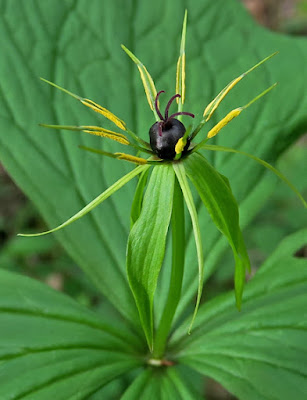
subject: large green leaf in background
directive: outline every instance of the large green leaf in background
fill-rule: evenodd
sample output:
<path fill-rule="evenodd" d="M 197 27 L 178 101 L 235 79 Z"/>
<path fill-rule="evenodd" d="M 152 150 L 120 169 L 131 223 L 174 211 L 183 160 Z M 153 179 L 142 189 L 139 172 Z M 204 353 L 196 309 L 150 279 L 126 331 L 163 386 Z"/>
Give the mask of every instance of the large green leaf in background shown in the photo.
<path fill-rule="evenodd" d="M 280 83 L 276 90 L 251 107 L 216 138 L 217 143 L 237 147 L 273 162 L 285 148 L 299 136 L 307 124 L 307 80 L 305 74 L 307 51 L 306 41 L 273 34 L 257 26 L 236 0 L 199 0 L 181 1 L 175 0 L 150 2 L 119 0 L 114 1 L 58 0 L 40 2 L 32 0 L 15 2 L 0 0 L 0 37 L 1 42 L 0 85 L 1 89 L 0 106 L 0 155 L 5 166 L 17 183 L 34 202 L 50 227 L 56 226 L 81 208 L 132 167 L 127 164 L 85 153 L 78 149 L 79 144 L 111 150 L 126 150 L 105 140 L 73 132 L 56 132 L 38 128 L 38 122 L 83 125 L 99 124 L 108 128 L 109 124 L 73 99 L 42 83 L 37 77 L 42 76 L 82 96 L 90 98 L 108 108 L 127 122 L 129 127 L 146 139 L 148 130 L 154 121 L 147 104 L 137 70 L 120 48 L 122 42 L 144 62 L 155 80 L 158 91 L 164 89 L 170 97 L 174 93 L 176 64 L 184 9 L 188 8 L 187 57 L 187 92 L 185 110 L 192 112 L 199 118 L 206 104 L 233 78 L 272 52 L 279 50 L 280 54 L 242 81 L 228 97 L 216 114 L 215 119 L 219 119 L 231 108 L 245 104 L 252 97 L 275 81 Z M 129 212 L 134 186 L 130 184 L 103 205 L 77 223 L 56 235 L 69 253 L 87 273 L 106 296 L 131 320 L 138 317 L 125 274 L 125 251 L 129 225 Z M 231 155 L 210 153 L 207 158 L 224 174 L 229 178 L 235 195 L 241 205 L 241 220 L 246 226 L 273 189 L 274 179 L 253 163 Z M 226 245 L 209 221 L 203 209 L 200 214 L 207 254 L 207 275 L 214 269 Z M 194 244 L 190 239 L 185 278 L 180 313 L 194 295 L 197 283 Z"/>
<path fill-rule="evenodd" d="M 191 368 L 220 382 L 230 391 L 245 400 L 267 400 L 272 399 L 287 400 L 292 397 L 298 400 L 305 399 L 307 377 L 306 359 L 307 325 L 304 316 L 306 307 L 307 271 L 305 260 L 297 258 L 294 254 L 306 242 L 306 229 L 285 239 L 248 284 L 245 293 L 245 308 L 240 314 L 233 308 L 233 293 L 222 295 L 201 307 L 192 335 L 186 336 L 186 330 L 191 318 L 173 336 L 167 357 L 176 363 L 168 368 L 147 367 L 143 371 L 139 368 L 145 361 L 138 355 L 139 351 L 135 336 L 124 328 L 114 329 L 98 316 L 82 307 L 66 296 L 56 292 L 33 280 L 4 271 L 0 272 L 0 340 L 1 346 L 0 361 L 0 395 L 3 400 L 14 398 L 33 399 L 88 399 L 91 393 L 97 392 L 97 398 L 113 398 L 112 394 L 104 396 L 100 390 L 108 381 L 137 368 L 140 373 L 132 382 L 126 381 L 124 399 L 200 399 L 198 377 L 191 377 Z"/>
<path fill-rule="evenodd" d="M 61 400 L 74 399 L 84 399 L 118 376 L 126 373 L 139 366 L 140 362 L 134 357 L 137 346 L 135 336 L 125 330 L 116 329 L 101 321 L 101 318 L 62 294 L 56 292 L 36 281 L 1 270 L 0 275 L 1 288 L 0 299 L 0 398 L 4 400 L 21 398 L 35 400 L 57 399 Z"/>
<path fill-rule="evenodd" d="M 306 260 L 295 256 L 296 251 L 306 244 L 307 230 L 305 229 L 294 234 L 282 241 L 273 254 L 267 260 L 254 277 L 247 285 L 244 294 L 244 309 L 239 313 L 234 310 L 231 293 L 219 297 L 201 307 L 195 325 L 193 335 L 187 336 L 186 331 L 189 320 L 174 335 L 172 342 L 177 360 L 203 374 L 210 376 L 219 382 L 231 392 L 243 400 L 266 400 L 270 399 L 287 400 L 291 398 L 302 400 L 306 398 L 307 388 L 307 328 L 306 313 L 307 269 Z"/>

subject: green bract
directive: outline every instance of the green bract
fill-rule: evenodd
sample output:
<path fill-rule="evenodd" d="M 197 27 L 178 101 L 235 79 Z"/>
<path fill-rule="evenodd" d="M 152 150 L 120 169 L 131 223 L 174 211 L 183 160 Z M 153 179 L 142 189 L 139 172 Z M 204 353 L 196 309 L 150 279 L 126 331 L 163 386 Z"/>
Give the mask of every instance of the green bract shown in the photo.
<path fill-rule="evenodd" d="M 163 160 L 158 158 L 148 142 L 143 140 L 112 112 L 92 101 L 74 94 L 47 80 L 43 80 L 73 97 L 94 111 L 102 115 L 116 126 L 116 131 L 90 125 L 78 126 L 56 125 L 42 125 L 50 128 L 75 131 L 80 131 L 112 140 L 142 153 L 150 155 L 148 159 L 131 154 L 120 152 L 113 153 L 84 146 L 81 148 L 112 158 L 125 160 L 139 165 L 112 185 L 80 211 L 59 226 L 48 231 L 36 234 L 21 234 L 21 236 L 38 236 L 57 231 L 85 215 L 135 177 L 141 174 L 133 203 L 131 214 L 131 229 L 128 240 L 127 253 L 127 275 L 139 314 L 140 319 L 150 351 L 153 352 L 153 361 L 162 357 L 165 347 L 168 333 L 179 301 L 184 269 L 184 253 L 185 243 L 184 234 L 183 199 L 190 214 L 196 246 L 198 269 L 198 292 L 194 314 L 189 329 L 191 330 L 201 298 L 205 265 L 200 226 L 189 181 L 191 182 L 217 228 L 226 238 L 233 252 L 235 268 L 234 279 L 235 293 L 237 308 L 241 308 L 242 297 L 246 271 L 250 271 L 250 264 L 239 223 L 239 212 L 238 205 L 233 195 L 228 179 L 211 166 L 199 150 L 237 152 L 253 159 L 272 171 L 289 185 L 300 198 L 306 207 L 306 202 L 289 181 L 269 164 L 252 155 L 222 146 L 206 145 L 207 141 L 214 137 L 233 119 L 237 117 L 247 108 L 274 88 L 276 83 L 264 90 L 245 105 L 233 109 L 209 130 L 206 138 L 195 144 L 194 140 L 204 126 L 212 117 L 220 104 L 228 94 L 242 79 L 277 53 L 273 53 L 234 79 L 220 91 L 204 110 L 202 118 L 194 128 L 189 127 L 175 145 L 175 156 L 173 160 Z M 123 45 L 123 49 L 138 67 L 149 105 L 159 125 L 158 137 L 167 134 L 164 130 L 171 118 L 177 117 L 181 120 L 185 113 L 194 118 L 193 114 L 182 111 L 185 100 L 185 65 L 186 59 L 185 52 L 187 13 L 185 13 L 176 78 L 176 94 L 171 99 L 166 108 L 165 117 L 162 116 L 158 104 L 158 96 L 163 91 L 157 92 L 153 79 L 144 65 L 134 54 Z M 164 257 L 168 232 L 170 224 L 172 228 L 172 272 L 168 299 L 158 327 L 155 329 L 154 312 L 154 297 Z M 178 111 L 168 118 L 168 110 L 175 97 L 178 105 Z"/>

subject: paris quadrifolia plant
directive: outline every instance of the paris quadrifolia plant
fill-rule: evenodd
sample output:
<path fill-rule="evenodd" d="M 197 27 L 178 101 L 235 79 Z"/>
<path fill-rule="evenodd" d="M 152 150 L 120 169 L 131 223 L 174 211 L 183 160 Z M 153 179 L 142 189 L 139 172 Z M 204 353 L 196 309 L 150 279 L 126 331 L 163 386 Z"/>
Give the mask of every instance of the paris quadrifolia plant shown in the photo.
<path fill-rule="evenodd" d="M 194 114 L 184 109 L 185 99 L 186 56 L 185 52 L 187 13 L 185 13 L 176 76 L 175 92 L 171 94 L 164 110 L 160 104 L 164 90 L 157 91 L 156 86 L 148 70 L 138 58 L 122 44 L 122 48 L 136 65 L 139 71 L 148 103 L 154 115 L 155 123 L 148 121 L 149 141 L 145 141 L 129 128 L 124 121 L 105 108 L 88 99 L 79 96 L 47 80 L 42 80 L 71 96 L 112 122 L 117 128 L 113 131 L 97 126 L 41 125 L 48 128 L 80 131 L 118 142 L 118 146 L 125 146 L 131 148 L 131 154 L 121 151 L 113 153 L 80 146 L 85 150 L 135 164 L 135 168 L 121 178 L 69 219 L 58 226 L 46 232 L 23 236 L 40 236 L 60 230 L 84 216 L 134 178 L 139 177 L 131 209 L 131 227 L 128 239 L 126 260 L 128 281 L 135 300 L 141 323 L 151 355 L 150 360 L 154 364 L 163 359 L 174 315 L 181 296 L 181 288 L 185 265 L 185 247 L 184 202 L 188 210 L 191 220 L 197 253 L 198 275 L 195 269 L 195 276 L 198 281 L 198 289 L 195 307 L 188 330 L 190 333 L 197 313 L 202 294 L 204 271 L 206 264 L 202 243 L 202 234 L 191 188 L 193 185 L 217 228 L 226 238 L 233 252 L 235 301 L 237 308 L 241 310 L 242 296 L 246 273 L 250 271 L 250 262 L 240 227 L 238 205 L 227 178 L 219 173 L 205 158 L 205 152 L 216 151 L 237 153 L 248 157 L 272 171 L 292 189 L 306 206 L 306 203 L 298 191 L 284 176 L 271 165 L 255 156 L 236 149 L 210 144 L 210 139 L 219 134 L 226 125 L 274 88 L 276 83 L 259 93 L 255 93 L 255 97 L 247 103 L 233 109 L 205 134 L 205 126 L 228 93 L 247 75 L 272 58 L 276 53 L 270 55 L 227 84 L 205 108 L 200 121 L 194 122 L 195 118 Z M 172 259 L 171 271 L 169 291 L 159 325 L 154 325 L 154 297 L 161 268 L 165 255 L 166 241 L 170 225 L 172 242 Z"/>

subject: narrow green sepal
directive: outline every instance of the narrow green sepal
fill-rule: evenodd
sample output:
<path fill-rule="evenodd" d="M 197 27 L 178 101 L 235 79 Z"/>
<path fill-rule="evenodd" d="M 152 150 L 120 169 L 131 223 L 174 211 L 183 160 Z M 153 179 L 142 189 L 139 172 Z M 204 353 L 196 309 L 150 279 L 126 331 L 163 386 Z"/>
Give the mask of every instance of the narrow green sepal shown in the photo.
<path fill-rule="evenodd" d="M 107 152 L 102 150 L 89 147 L 81 145 L 77 146 L 82 150 L 88 151 L 93 153 L 105 156 L 112 158 L 117 159 L 117 156 L 113 153 Z"/>
<path fill-rule="evenodd" d="M 69 225 L 82 217 L 92 210 L 98 205 L 109 197 L 127 183 L 132 179 L 139 174 L 144 170 L 150 166 L 145 165 L 141 165 L 131 171 L 127 174 L 121 178 L 107 189 L 88 204 L 86 206 L 63 223 L 56 227 L 50 230 L 34 234 L 25 234 L 19 233 L 18 236 L 31 237 L 41 236 L 44 235 L 55 232 Z"/>
<path fill-rule="evenodd" d="M 307 208 L 307 203 L 301 194 L 295 186 L 279 171 L 271 165 L 265 161 L 251 154 L 244 152 L 240 150 L 229 148 L 224 146 L 212 145 L 207 145 L 203 144 L 201 148 L 212 151 L 217 151 L 228 152 L 237 153 L 248 157 L 252 159 L 271 171 L 276 175 L 289 186 L 290 189 L 295 193 L 302 203 L 305 208 Z"/>
<path fill-rule="evenodd" d="M 40 80 L 45 81 L 43 82 L 47 83 L 52 86 L 62 91 L 76 99 L 80 101 L 84 99 L 83 98 L 79 96 L 56 84 L 52 82 L 41 77 L 40 76 Z"/>

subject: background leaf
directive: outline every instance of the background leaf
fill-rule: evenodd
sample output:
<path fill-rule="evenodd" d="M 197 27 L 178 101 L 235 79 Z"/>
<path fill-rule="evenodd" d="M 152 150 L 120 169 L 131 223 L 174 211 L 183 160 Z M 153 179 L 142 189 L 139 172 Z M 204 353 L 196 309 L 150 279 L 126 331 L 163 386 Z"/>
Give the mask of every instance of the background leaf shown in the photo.
<path fill-rule="evenodd" d="M 220 296 L 200 308 L 193 334 L 187 337 L 182 326 L 174 336 L 173 343 L 177 360 L 216 380 L 241 399 L 260 400 L 276 399 L 285 400 L 293 396 L 298 400 L 302 400 L 306 397 L 307 385 L 306 347 L 307 339 L 306 308 L 307 270 L 306 259 L 295 256 L 296 251 L 306 243 L 307 230 L 303 230 L 285 239 L 248 284 L 244 293 L 243 309 L 240 313 L 233 309 L 231 294 Z"/>
<path fill-rule="evenodd" d="M 295 39 L 272 33 L 256 25 L 237 0 L 217 1 L 204 0 L 141 2 L 114 1 L 103 4 L 98 0 L 91 1 L 55 0 L 51 3 L 32 0 L 15 4 L 7 0 L 0 0 L 1 20 L 0 29 L 1 51 L 0 76 L 1 95 L 0 100 L 0 155 L 3 163 L 16 182 L 37 206 L 49 226 L 55 226 L 80 209 L 131 168 L 128 164 L 106 159 L 93 154 L 85 154 L 76 147 L 81 144 L 110 151 L 118 150 L 118 146 L 105 140 L 71 132 L 53 132 L 37 127 L 38 123 L 82 125 L 87 124 L 99 124 L 108 128 L 108 123 L 73 99 L 43 84 L 37 77 L 42 76 L 78 94 L 98 102 L 126 121 L 128 125 L 144 139 L 148 139 L 147 133 L 154 120 L 146 101 L 143 88 L 134 65 L 118 46 L 123 43 L 144 62 L 155 81 L 158 90 L 165 89 L 170 96 L 174 93 L 176 68 L 184 9 L 188 9 L 186 48 L 186 95 L 185 110 L 195 113 L 198 121 L 204 108 L 229 81 L 272 52 L 279 50 L 279 55 L 240 82 L 217 111 L 212 122 L 216 122 L 235 106 L 245 104 L 253 95 L 278 80 L 279 85 L 273 92 L 250 108 L 216 137 L 216 143 L 241 149 L 273 162 L 306 128 L 307 82 L 305 75 L 307 52 L 306 39 Z M 56 236 L 68 252 L 99 288 L 120 311 L 132 321 L 137 321 L 137 313 L 125 274 L 125 251 L 129 225 L 129 210 L 133 195 L 133 182 L 89 215 Z M 207 154 L 209 161 L 229 178 L 234 194 L 241 206 L 241 221 L 246 227 L 274 189 L 275 179 L 261 168 L 234 155 L 220 154 Z M 201 229 L 207 233 L 204 239 L 208 256 L 206 263 L 208 276 L 215 269 L 227 245 L 211 224 L 205 210 L 200 209 Z M 197 282 L 192 268 L 186 268 L 183 296 L 178 315 L 182 313 L 195 294 Z M 194 244 L 190 238 L 187 253 L 187 265 L 196 264 Z M 169 286 L 166 278 L 162 283 L 161 294 L 165 292 L 163 285 Z M 162 294 L 157 301 L 157 310 L 164 299 Z M 162 46 L 166 38 L 173 45 Z"/>
<path fill-rule="evenodd" d="M 118 328 L 113 327 L 102 321 L 100 317 L 87 310 L 69 298 L 33 280 L 4 271 L 0 269 L 0 361 L 0 398 L 4 400 L 13 398 L 34 399 L 83 399 L 98 390 L 111 380 L 138 367 L 140 363 L 135 356 L 138 342 L 134 335 L 122 327 Z"/>

